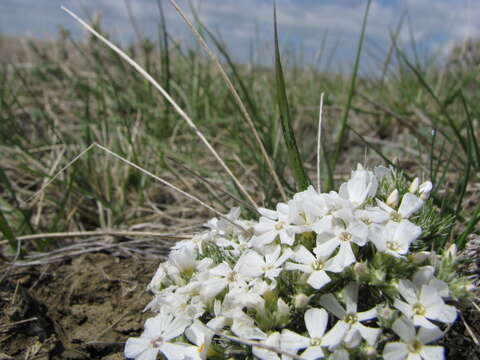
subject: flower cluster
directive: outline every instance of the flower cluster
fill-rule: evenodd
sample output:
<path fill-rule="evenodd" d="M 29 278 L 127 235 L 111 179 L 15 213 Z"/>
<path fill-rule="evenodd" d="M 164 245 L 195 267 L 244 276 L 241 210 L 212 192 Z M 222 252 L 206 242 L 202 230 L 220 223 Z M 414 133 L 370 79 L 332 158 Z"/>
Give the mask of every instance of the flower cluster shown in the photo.
<path fill-rule="evenodd" d="M 418 359 L 444 359 L 444 348 L 433 344 L 443 336 L 441 327 L 457 320 L 457 310 L 451 303 L 468 294 L 468 283 L 456 273 L 458 261 L 454 246 L 438 254 L 431 250 L 433 243 L 426 244 L 421 224 L 424 208 L 433 206 L 428 198 L 432 187 L 430 182 L 419 183 L 418 177 L 406 186 L 399 186 L 399 173 L 380 166 L 372 172 L 358 166 L 349 180 L 341 185 L 338 192 L 319 193 L 312 187 L 295 195 L 286 203 L 279 203 L 274 210 L 259 208 L 259 221 L 241 220 L 239 208 L 235 208 L 223 218 L 210 220 L 206 225 L 208 230 L 176 245 L 171 251 L 167 261 L 161 264 L 148 287 L 155 296 L 146 309 L 159 314 L 146 322 L 143 334 L 138 338 L 127 339 L 124 356 L 141 360 L 154 360 L 160 352 L 166 359 L 292 359 L 346 359 L 382 357 L 387 360 Z"/>

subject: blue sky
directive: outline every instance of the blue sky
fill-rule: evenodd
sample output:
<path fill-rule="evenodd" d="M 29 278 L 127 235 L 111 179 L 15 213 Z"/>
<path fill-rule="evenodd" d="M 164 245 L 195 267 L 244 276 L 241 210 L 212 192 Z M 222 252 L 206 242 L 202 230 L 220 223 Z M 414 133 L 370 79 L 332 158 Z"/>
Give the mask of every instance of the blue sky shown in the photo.
<path fill-rule="evenodd" d="M 403 44 L 407 44 L 412 36 L 424 52 L 441 55 L 447 53 L 453 44 L 468 37 L 480 36 L 480 1 L 472 0 L 372 0 L 367 30 L 366 55 L 363 66 L 373 68 L 377 65 L 373 59 L 382 57 L 389 43 L 389 34 L 397 25 L 404 13 L 408 15 L 400 37 Z M 277 9 L 282 43 L 287 44 L 298 53 L 303 52 L 304 62 L 313 63 L 320 59 L 320 67 L 330 66 L 329 70 L 339 70 L 353 62 L 366 0 L 277 0 Z M 104 27 L 117 41 L 130 42 L 135 36 L 129 19 L 124 0 L 0 0 L 0 31 L 5 34 L 34 36 L 45 38 L 55 37 L 60 24 L 65 27 L 78 37 L 82 36 L 83 31 L 76 22 L 59 9 L 63 5 L 85 17 L 92 16 L 95 12 L 101 13 Z M 255 44 L 253 56 L 267 62 L 271 60 L 272 30 L 272 0 L 191 0 L 201 19 L 210 29 L 219 32 L 238 61 L 246 61 L 251 55 L 251 43 Z M 142 33 L 148 36 L 156 37 L 159 14 L 156 0 L 129 0 Z M 170 32 L 174 38 L 191 45 L 191 34 L 167 0 L 161 0 L 164 6 Z M 185 9 L 189 9 L 188 0 L 177 0 Z M 326 39 L 323 56 L 319 57 L 322 41 Z"/>

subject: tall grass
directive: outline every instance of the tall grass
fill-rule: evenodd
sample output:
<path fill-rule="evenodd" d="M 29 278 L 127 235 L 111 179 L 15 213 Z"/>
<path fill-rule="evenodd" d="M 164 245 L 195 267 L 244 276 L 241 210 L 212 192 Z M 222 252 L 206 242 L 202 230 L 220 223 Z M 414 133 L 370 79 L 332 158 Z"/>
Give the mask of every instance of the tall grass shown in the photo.
<path fill-rule="evenodd" d="M 56 42 L 44 44 L 33 41 L 28 43 L 28 59 L 20 59 L 1 65 L 0 74 L 3 85 L 0 89 L 0 229 L 14 250 L 17 245 L 15 237 L 26 234 L 106 228 L 129 228 L 141 225 L 175 227 L 181 218 L 201 220 L 208 216 L 195 203 L 179 198 L 136 170 L 100 152 L 90 152 L 60 176 L 34 204 L 22 203 L 74 156 L 96 142 L 212 204 L 225 210 L 238 203 L 235 199 L 247 200 L 241 190 L 211 158 L 188 127 L 153 87 L 110 50 L 93 38 L 77 42 L 64 30 Z M 295 63 L 295 59 L 283 57 L 278 40 L 272 57 L 277 65 L 271 68 L 255 64 L 237 64 L 221 40 L 196 21 L 201 33 L 209 37 L 256 128 L 274 169 L 287 195 L 307 186 L 315 174 L 318 101 L 321 92 L 326 93 L 322 150 L 322 180 L 326 188 L 334 189 L 334 181 L 345 176 L 356 162 L 372 165 L 379 162 L 405 168 L 412 174 L 421 174 L 435 183 L 434 199 L 443 212 L 457 218 L 457 226 L 450 230 L 451 239 L 461 247 L 478 228 L 480 209 L 475 193 L 480 168 L 479 123 L 478 78 L 471 67 L 451 74 L 448 69 L 410 58 L 392 35 L 392 45 L 386 54 L 381 77 L 363 77 L 358 70 L 363 55 L 362 41 L 367 24 L 368 6 L 363 25 L 359 24 L 359 45 L 352 75 L 322 73 L 312 67 L 280 66 Z M 139 36 L 138 42 L 124 50 L 158 81 L 195 122 L 258 204 L 268 207 L 284 199 L 234 98 L 213 63 L 203 55 L 174 42 L 162 15 L 157 42 Z M 37 241 L 27 245 L 28 250 L 44 250 L 59 245 L 45 240 Z M 332 54 L 322 54 L 322 63 L 330 58 Z M 101 23 L 96 23 L 96 30 L 103 33 Z"/>

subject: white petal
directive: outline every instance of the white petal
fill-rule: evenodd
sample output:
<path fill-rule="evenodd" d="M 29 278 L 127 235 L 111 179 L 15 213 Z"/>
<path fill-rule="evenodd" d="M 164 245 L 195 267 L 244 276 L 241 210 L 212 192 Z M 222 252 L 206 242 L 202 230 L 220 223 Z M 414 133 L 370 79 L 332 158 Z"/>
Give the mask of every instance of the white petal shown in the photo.
<path fill-rule="evenodd" d="M 407 280 L 400 280 L 399 284 L 398 285 L 398 290 L 399 292 L 405 300 L 409 303 L 414 303 L 418 301 L 418 298 L 416 293 L 416 289 L 414 285 L 411 281 Z"/>
<path fill-rule="evenodd" d="M 346 312 L 349 313 L 356 313 L 357 311 L 358 295 L 358 284 L 354 282 L 350 282 L 345 288 L 343 291 L 344 297 L 344 301 L 346 305 Z"/>
<path fill-rule="evenodd" d="M 394 307 L 401 311 L 406 317 L 410 318 L 413 316 L 413 312 L 412 307 L 411 305 L 398 299 L 395 299 L 394 303 Z"/>
<path fill-rule="evenodd" d="M 387 343 L 385 347 L 383 352 L 383 356 L 384 360 L 402 360 L 406 359 L 409 353 L 408 348 L 408 347 L 405 343 L 397 342 L 389 342 L 391 343 Z"/>
<path fill-rule="evenodd" d="M 151 339 L 147 338 L 135 338 L 131 337 L 133 338 L 128 338 L 128 339 L 125 346 L 124 354 L 126 358 L 136 358 L 143 352 L 148 350 L 149 349 L 153 349 L 151 346 Z M 155 351 L 158 352 L 158 350 Z"/>
<path fill-rule="evenodd" d="M 263 234 L 254 236 L 251 240 L 251 244 L 253 247 L 260 248 L 267 244 L 268 244 L 274 241 L 277 235 L 277 231 L 272 230 L 264 233 Z"/>
<path fill-rule="evenodd" d="M 344 269 L 348 266 L 355 262 L 355 257 L 352 249 L 350 243 L 344 241 L 340 241 L 340 247 L 339 251 L 332 261 L 332 271 L 339 272 Z"/>
<path fill-rule="evenodd" d="M 419 289 L 423 285 L 427 285 L 433 277 L 435 272 L 435 268 L 432 266 L 423 266 L 418 269 L 415 273 L 413 277 L 413 282 Z"/>
<path fill-rule="evenodd" d="M 170 343 L 165 343 L 160 346 L 160 351 L 166 356 L 168 360 L 184 360 L 189 358 L 196 359 L 198 358 L 198 351 L 196 347 L 184 344 L 174 343 L 176 344 Z"/>
<path fill-rule="evenodd" d="M 281 345 L 282 349 L 293 351 L 291 350 L 297 350 L 307 348 L 310 343 L 310 339 L 306 337 L 300 335 L 296 333 L 286 329 L 282 331 L 281 338 Z"/>
<path fill-rule="evenodd" d="M 295 238 L 295 234 L 291 232 L 284 229 L 278 233 L 280 238 L 280 241 L 282 244 L 293 245 Z"/>
<path fill-rule="evenodd" d="M 308 278 L 307 283 L 315 289 L 318 290 L 331 281 L 331 278 L 327 275 L 325 271 L 313 271 Z"/>
<path fill-rule="evenodd" d="M 415 339 L 416 334 L 414 325 L 411 320 L 408 319 L 404 317 L 400 317 L 400 318 L 396 320 L 392 326 L 392 330 L 404 341 L 406 342 L 410 342 L 414 339 Z"/>
<path fill-rule="evenodd" d="M 259 208 L 258 209 L 259 213 L 263 216 L 271 219 L 274 220 L 278 218 L 278 215 L 276 211 L 268 209 L 261 207 Z"/>
<path fill-rule="evenodd" d="M 424 360 L 442 360 L 445 358 L 444 355 L 444 348 L 440 346 L 423 346 L 420 352 L 420 354 Z"/>
<path fill-rule="evenodd" d="M 426 317 L 418 315 L 414 315 L 413 317 L 413 321 L 415 325 L 415 326 L 419 326 L 423 328 L 432 329 L 432 330 L 436 328 L 437 328 L 437 326 L 426 318 Z"/>
<path fill-rule="evenodd" d="M 325 332 L 327 325 L 328 319 L 328 315 L 324 308 L 322 309 L 313 308 L 306 311 L 304 318 L 306 327 L 309 334 L 311 338 L 322 338 Z"/>
<path fill-rule="evenodd" d="M 338 349 L 334 351 L 334 352 L 330 357 L 329 359 L 332 360 L 348 360 L 350 359 L 348 351 L 344 349 Z"/>
<path fill-rule="evenodd" d="M 407 250 L 411 243 L 415 240 L 421 235 L 422 231 L 420 227 L 415 225 L 408 220 L 404 220 L 399 223 L 397 228 L 395 232 L 395 235 L 393 240 L 402 245 L 404 245 L 405 250 Z"/>
<path fill-rule="evenodd" d="M 340 244 L 340 240 L 336 237 L 335 237 L 317 246 L 315 251 L 318 256 L 330 256 L 333 252 Z"/>
<path fill-rule="evenodd" d="M 443 332 L 438 328 L 429 329 L 425 328 L 420 328 L 417 336 L 419 340 L 420 340 L 422 344 L 427 344 L 435 341 L 443 337 Z"/>
<path fill-rule="evenodd" d="M 373 319 L 377 317 L 377 312 L 376 308 L 375 308 L 370 309 L 370 310 L 362 312 L 358 312 L 357 315 L 358 321 L 362 321 L 369 320 Z"/>
<path fill-rule="evenodd" d="M 249 251 L 243 255 L 239 258 L 235 267 L 241 274 L 252 277 L 257 277 L 263 274 L 262 266 L 263 267 L 265 263 L 263 257 L 254 251 Z"/>
<path fill-rule="evenodd" d="M 323 337 L 322 342 L 322 346 L 326 346 L 330 348 L 334 348 L 335 347 L 342 342 L 350 327 L 346 322 L 342 321 L 338 321 Z"/>
<path fill-rule="evenodd" d="M 311 346 L 313 347 L 308 347 L 301 355 L 302 358 L 308 360 L 314 360 L 319 359 L 324 357 L 324 353 L 321 347 L 319 346 Z"/>
<path fill-rule="evenodd" d="M 226 280 L 222 279 L 211 279 L 204 282 L 202 287 L 200 291 L 200 295 L 204 298 L 209 299 L 211 299 L 221 292 L 228 284 Z"/>
<path fill-rule="evenodd" d="M 369 344 L 373 346 L 375 343 L 378 337 L 381 333 L 381 329 L 379 329 L 367 327 L 357 322 L 353 327 L 359 331 L 361 335 Z"/>
<path fill-rule="evenodd" d="M 314 255 L 307 249 L 302 245 L 295 250 L 294 257 L 295 261 L 299 262 L 303 264 L 310 264 L 317 260 L 316 259 Z"/>
<path fill-rule="evenodd" d="M 420 209 L 423 205 L 423 201 L 421 200 L 416 196 L 410 193 L 406 193 L 403 197 L 398 212 L 403 216 L 401 217 L 407 218 L 409 217 Z"/>
<path fill-rule="evenodd" d="M 288 262 L 285 265 L 285 269 L 288 270 L 297 270 L 301 271 L 305 273 L 309 273 L 313 272 L 313 268 L 311 266 L 302 264 L 299 264 Z"/>
<path fill-rule="evenodd" d="M 452 323 L 456 320 L 457 316 L 457 310 L 454 306 L 443 304 L 439 304 L 432 307 L 427 308 L 427 312 L 426 316 L 431 319 L 440 321 L 446 323 Z"/>
<path fill-rule="evenodd" d="M 333 294 L 327 294 L 320 297 L 320 304 L 327 310 L 336 316 L 337 318 L 342 319 L 345 317 L 346 313 L 345 311 Z"/>

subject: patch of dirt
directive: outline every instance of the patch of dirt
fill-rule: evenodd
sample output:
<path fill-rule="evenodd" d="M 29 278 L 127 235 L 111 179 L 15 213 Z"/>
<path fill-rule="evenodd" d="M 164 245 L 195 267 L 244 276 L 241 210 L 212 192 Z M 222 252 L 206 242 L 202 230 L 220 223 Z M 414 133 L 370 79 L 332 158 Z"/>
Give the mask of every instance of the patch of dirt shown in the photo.
<path fill-rule="evenodd" d="M 15 269 L 0 285 L 0 359 L 123 359 L 123 344 L 128 337 L 140 335 L 145 320 L 152 315 L 141 311 L 152 298 L 145 289 L 161 260 L 155 262 L 132 258 L 121 259 L 108 254 L 98 253 L 79 257 L 67 263 Z"/>

